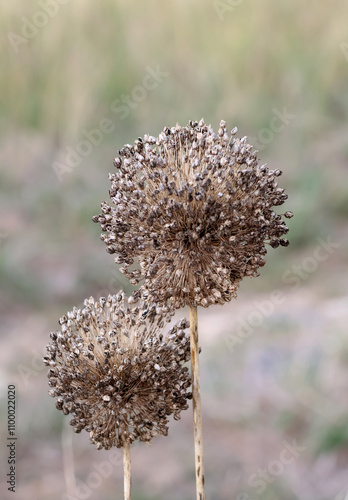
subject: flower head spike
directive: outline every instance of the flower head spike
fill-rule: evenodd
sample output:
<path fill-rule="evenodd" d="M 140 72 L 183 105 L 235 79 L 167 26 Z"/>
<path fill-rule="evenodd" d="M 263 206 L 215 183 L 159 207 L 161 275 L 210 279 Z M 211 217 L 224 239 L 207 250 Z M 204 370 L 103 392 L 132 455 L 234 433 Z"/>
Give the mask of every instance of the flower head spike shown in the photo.
<path fill-rule="evenodd" d="M 258 276 L 258 267 L 265 265 L 266 244 L 276 247 L 280 245 L 287 246 L 288 240 L 280 238 L 289 231 L 281 216 L 275 213 L 271 207 L 283 204 L 287 197 L 278 185 L 279 170 L 272 170 L 258 163 L 257 154 L 244 138 L 235 138 L 236 128 L 228 135 L 225 122 L 221 122 L 217 134 L 201 120 L 182 127 L 165 128 L 157 139 L 148 135 L 122 148 L 114 162 L 117 171 L 109 176 L 112 184 L 109 192 L 112 204 L 102 203 L 102 214 L 93 218 L 94 222 L 99 222 L 104 232 L 101 237 L 107 246 L 107 252 L 116 255 L 115 263 L 124 264 L 121 270 L 134 285 L 143 280 L 144 287 L 156 302 L 173 301 L 174 307 L 221 304 L 236 296 L 237 287 L 244 276 Z M 135 262 L 141 265 L 137 270 L 129 267 Z M 292 213 L 286 212 L 284 217 L 291 217 Z"/>
<path fill-rule="evenodd" d="M 90 432 L 91 441 L 101 448 L 121 447 L 126 439 L 130 444 L 136 439 L 147 442 L 157 435 L 166 435 L 168 431 L 168 415 L 173 414 L 175 419 L 179 419 L 181 410 L 188 408 L 187 401 L 192 395 L 188 390 L 191 380 L 187 367 L 182 365 L 190 359 L 190 341 L 184 330 L 189 326 L 185 319 L 173 326 L 166 336 L 160 331 L 173 315 L 169 308 L 143 304 L 138 307 L 126 307 L 124 303 L 124 293 L 96 301 L 92 298 L 85 301 L 83 310 L 75 309 L 60 319 L 61 330 L 51 334 L 52 342 L 47 346 L 48 354 L 44 359 L 49 368 L 49 384 L 52 388 L 50 395 L 57 398 L 55 406 L 65 414 L 74 414 L 71 423 L 76 433 L 84 429 Z"/>

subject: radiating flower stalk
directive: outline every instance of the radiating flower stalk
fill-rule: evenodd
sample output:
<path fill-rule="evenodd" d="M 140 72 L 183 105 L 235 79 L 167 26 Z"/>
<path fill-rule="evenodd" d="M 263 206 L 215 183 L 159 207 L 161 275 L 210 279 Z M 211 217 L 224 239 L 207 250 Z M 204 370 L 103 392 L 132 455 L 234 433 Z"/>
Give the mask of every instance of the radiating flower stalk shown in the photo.
<path fill-rule="evenodd" d="M 287 246 L 290 242 L 282 237 L 289 231 L 281 216 L 272 207 L 282 205 L 287 198 L 277 180 L 281 172 L 259 164 L 257 153 L 245 138 L 236 138 L 236 127 L 228 134 L 225 121 L 221 121 L 218 134 L 202 120 L 198 123 L 191 121 L 188 126 L 166 127 L 158 138 L 147 135 L 123 147 L 114 162 L 117 171 L 111 175 L 110 204 L 102 202 L 102 213 L 92 219 L 103 229 L 102 237 L 110 254 L 116 254 L 115 262 L 123 265 L 120 269 L 134 285 L 141 283 L 143 288 L 133 294 L 134 301 L 142 293 L 157 304 L 169 303 L 176 308 L 189 305 L 191 325 L 190 331 L 195 447 L 197 500 L 205 500 L 204 483 L 202 429 L 198 351 L 197 306 L 207 307 L 214 304 L 224 304 L 237 296 L 237 288 L 244 277 L 259 276 L 258 269 L 265 264 L 266 246 Z M 284 216 L 289 219 L 293 214 L 287 211 Z"/>
<path fill-rule="evenodd" d="M 124 292 L 95 301 L 92 297 L 85 301 L 83 310 L 75 308 L 59 320 L 60 330 L 51 334 L 51 342 L 47 347 L 47 355 L 43 360 L 49 367 L 48 373 L 51 396 L 56 398 L 56 407 L 64 413 L 74 415 L 70 423 L 78 434 L 83 428 L 89 432 L 91 441 L 99 448 L 124 447 L 124 484 L 125 500 L 131 500 L 131 479 L 130 446 L 136 439 L 148 443 L 156 436 L 168 434 L 168 416 L 172 414 L 177 421 L 181 411 L 188 408 L 187 400 L 193 396 L 190 391 L 191 377 L 185 364 L 190 358 L 190 341 L 185 331 L 189 322 L 182 320 L 172 327 L 166 335 L 162 334 L 163 327 L 173 318 L 173 310 L 166 306 L 157 306 L 143 301 L 137 306 L 126 306 Z"/>

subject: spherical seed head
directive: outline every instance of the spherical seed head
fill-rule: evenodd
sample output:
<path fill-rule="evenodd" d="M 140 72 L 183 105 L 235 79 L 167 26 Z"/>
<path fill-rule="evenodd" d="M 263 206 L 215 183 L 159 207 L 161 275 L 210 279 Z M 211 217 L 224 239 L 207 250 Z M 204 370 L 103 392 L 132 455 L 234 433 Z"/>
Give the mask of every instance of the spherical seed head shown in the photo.
<path fill-rule="evenodd" d="M 170 329 L 166 336 L 161 333 L 164 324 L 171 320 L 173 313 L 169 308 L 142 303 L 137 307 L 131 308 L 125 305 L 124 293 L 97 300 L 87 299 L 82 310 L 75 308 L 60 320 L 61 330 L 50 335 L 52 341 L 47 347 L 48 354 L 43 360 L 50 368 L 48 373 L 51 396 L 57 398 L 55 406 L 65 414 L 74 414 L 71 423 L 76 433 L 85 428 L 90 434 L 90 440 L 100 448 L 122 447 L 125 439 L 131 443 L 137 439 L 148 443 L 156 435 L 168 435 L 168 416 L 173 414 L 175 419 L 180 419 L 180 412 L 188 407 L 187 400 L 191 398 L 189 390 L 191 378 L 188 370 L 184 363 L 190 359 L 190 340 L 185 331 L 189 322 L 182 320 Z"/>
<path fill-rule="evenodd" d="M 259 165 L 256 152 L 246 141 L 246 136 L 241 139 L 235 138 L 236 128 L 229 135 L 223 120 L 217 134 L 201 120 L 182 127 L 165 128 L 158 138 L 146 135 L 132 145 L 127 145 L 119 151 L 119 157 L 115 159 L 116 172 L 110 175 L 111 185 L 110 194 L 111 204 L 102 203 L 102 213 L 92 219 L 100 223 L 103 233 L 101 237 L 107 246 L 107 252 L 116 255 L 115 263 L 123 265 L 120 270 L 135 284 L 142 282 L 144 287 L 156 302 L 164 303 L 169 299 L 174 306 L 223 304 L 236 296 L 239 283 L 243 277 L 258 276 L 258 268 L 265 264 L 266 245 L 270 244 L 273 248 L 286 243 L 280 238 L 289 231 L 281 216 L 276 214 L 272 207 L 283 204 L 287 197 L 277 183 L 282 171 L 268 169 L 266 165 Z M 139 265 L 138 270 L 132 266 L 136 261 Z M 286 217 L 292 216 L 291 212 L 286 212 Z"/>

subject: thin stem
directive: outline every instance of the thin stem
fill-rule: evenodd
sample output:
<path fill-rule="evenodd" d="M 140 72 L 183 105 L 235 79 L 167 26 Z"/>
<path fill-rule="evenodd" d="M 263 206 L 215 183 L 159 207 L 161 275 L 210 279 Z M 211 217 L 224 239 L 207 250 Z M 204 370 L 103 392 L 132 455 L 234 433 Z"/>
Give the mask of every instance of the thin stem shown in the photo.
<path fill-rule="evenodd" d="M 191 357 L 192 386 L 193 398 L 193 411 L 194 433 L 195 462 L 196 480 L 196 496 L 197 500 L 205 500 L 204 483 L 203 449 L 202 422 L 200 388 L 199 361 L 198 332 L 198 326 L 197 307 L 190 306 L 190 335 Z"/>
<path fill-rule="evenodd" d="M 62 434 L 62 446 L 63 464 L 64 474 L 67 492 L 71 497 L 76 497 L 76 482 L 74 460 L 73 450 L 72 435 L 72 428 L 69 424 L 67 418 L 63 427 Z"/>
<path fill-rule="evenodd" d="M 131 500 L 131 465 L 130 448 L 130 444 L 128 440 L 124 438 L 123 445 L 123 453 L 124 475 L 124 500 Z"/>

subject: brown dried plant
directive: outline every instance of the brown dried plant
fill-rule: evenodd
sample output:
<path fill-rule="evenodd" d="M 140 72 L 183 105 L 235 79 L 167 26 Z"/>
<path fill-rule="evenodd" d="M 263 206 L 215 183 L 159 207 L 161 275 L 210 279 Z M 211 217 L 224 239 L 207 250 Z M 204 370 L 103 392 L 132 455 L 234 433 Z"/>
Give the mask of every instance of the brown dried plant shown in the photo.
<path fill-rule="evenodd" d="M 128 447 L 136 439 L 147 442 L 157 435 L 168 435 L 168 416 L 172 414 L 179 420 L 181 411 L 188 408 L 187 399 L 193 397 L 188 389 L 191 383 L 191 377 L 184 363 L 190 359 L 190 347 L 189 336 L 184 332 L 189 323 L 184 319 L 172 327 L 165 336 L 162 332 L 163 326 L 171 320 L 173 313 L 168 307 L 160 307 L 142 302 L 139 306 L 131 308 L 125 305 L 125 297 L 123 293 L 96 301 L 92 297 L 84 302 L 84 309 L 74 309 L 59 320 L 60 330 L 51 334 L 52 341 L 47 347 L 48 355 L 43 359 L 49 368 L 50 395 L 56 398 L 56 407 L 65 414 L 73 414 L 71 424 L 76 432 L 86 429 L 90 434 L 91 441 L 97 445 L 98 449 L 124 446 L 126 441 Z"/>
<path fill-rule="evenodd" d="M 94 217 L 104 232 L 101 236 L 109 253 L 116 255 L 115 262 L 122 265 L 121 270 L 134 285 L 143 282 L 143 287 L 155 302 L 164 303 L 169 299 L 177 309 L 185 305 L 206 307 L 212 304 L 222 304 L 236 296 L 238 286 L 243 277 L 258 276 L 258 268 L 265 264 L 266 244 L 273 246 L 288 246 L 288 240 L 281 238 L 289 231 L 282 217 L 273 210 L 274 206 L 282 205 L 288 197 L 277 183 L 281 172 L 259 164 L 256 151 L 247 143 L 246 138 L 235 138 L 236 128 L 228 135 L 225 122 L 221 121 L 217 134 L 201 120 L 182 127 L 165 128 L 158 138 L 147 135 L 123 147 L 114 162 L 117 171 L 110 175 L 111 185 L 110 194 L 111 204 L 102 202 L 102 214 Z M 285 212 L 285 217 L 290 218 L 292 212 Z M 135 269 L 133 263 L 141 264 Z"/>
<path fill-rule="evenodd" d="M 196 500 L 205 500 L 202 423 L 200 389 L 197 306 L 207 307 L 213 304 L 223 304 L 236 296 L 240 281 L 245 277 L 259 276 L 258 269 L 264 265 L 268 245 L 274 248 L 289 245 L 288 239 L 283 238 L 288 229 L 281 215 L 272 208 L 283 204 L 288 197 L 278 185 L 279 170 L 270 170 L 266 165 L 259 165 L 257 153 L 245 138 L 235 138 L 236 128 L 228 135 L 225 122 L 221 121 L 217 134 L 201 120 L 185 126 L 166 127 L 158 138 L 147 135 L 123 147 L 114 161 L 116 172 L 109 175 L 111 182 L 110 196 L 111 204 L 102 202 L 102 214 L 92 218 L 103 230 L 101 238 L 107 246 L 107 252 L 116 255 L 115 262 L 123 265 L 120 269 L 134 286 L 142 282 L 142 291 L 135 291 L 132 298 L 136 300 L 141 293 L 159 304 L 171 303 L 175 308 L 190 306 L 190 337 L 196 480 Z M 285 212 L 284 218 L 292 218 L 292 212 Z"/>

